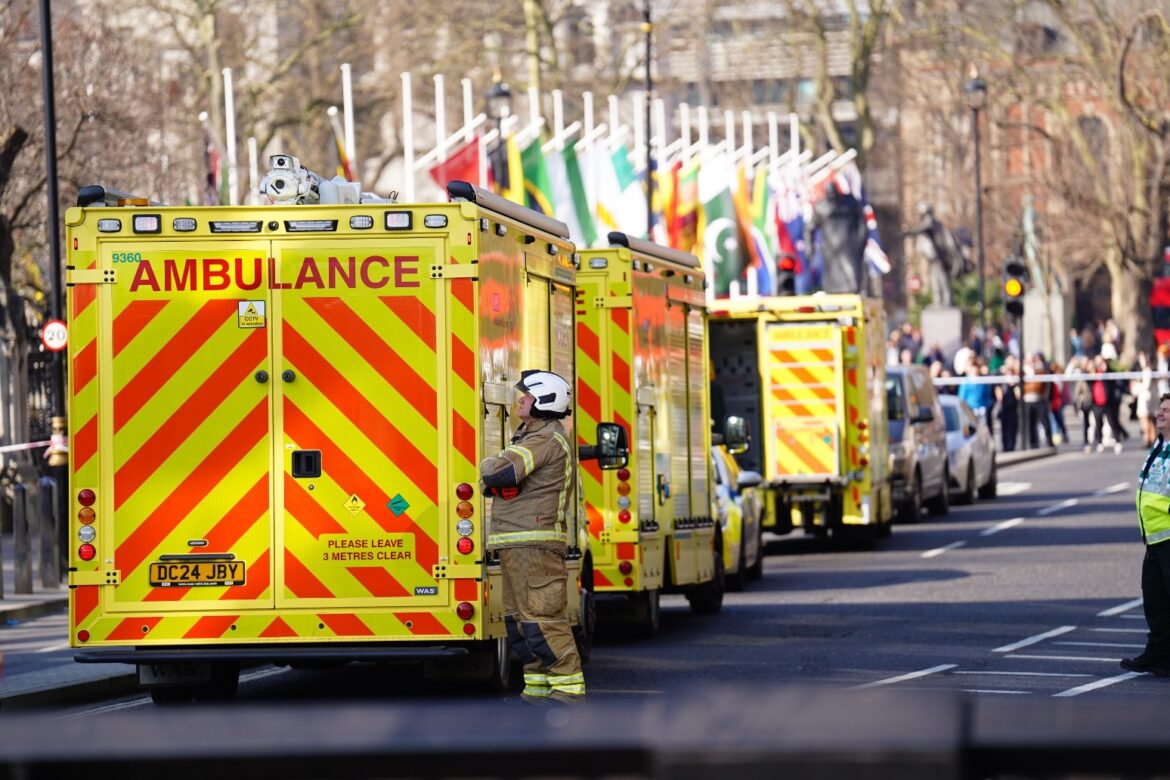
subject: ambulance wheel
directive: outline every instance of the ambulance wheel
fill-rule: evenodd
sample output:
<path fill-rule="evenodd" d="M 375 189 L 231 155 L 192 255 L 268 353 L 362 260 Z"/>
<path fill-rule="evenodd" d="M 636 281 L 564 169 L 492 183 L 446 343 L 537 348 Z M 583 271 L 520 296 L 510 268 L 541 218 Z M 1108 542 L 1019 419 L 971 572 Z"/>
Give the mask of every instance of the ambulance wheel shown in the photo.
<path fill-rule="evenodd" d="M 630 598 L 635 602 L 637 619 L 635 624 L 636 634 L 646 638 L 652 638 L 659 632 L 661 622 L 660 589 L 653 589 L 635 595 Z"/>
<path fill-rule="evenodd" d="M 582 564 L 580 579 L 580 606 L 578 622 L 573 628 L 573 633 L 580 658 L 583 664 L 588 662 L 591 656 L 596 628 L 596 602 L 594 593 L 593 572 L 591 557 L 586 556 Z"/>
<path fill-rule="evenodd" d="M 501 637 L 491 644 L 492 675 L 489 679 L 488 686 L 491 693 L 503 696 L 509 692 L 512 680 L 512 668 L 511 651 L 507 637 Z"/>
<path fill-rule="evenodd" d="M 686 596 L 692 611 L 697 614 L 714 614 L 719 612 L 722 606 L 726 584 L 722 550 L 722 537 L 717 531 L 714 547 L 714 569 L 712 579 L 707 582 L 689 589 Z"/>
<path fill-rule="evenodd" d="M 230 701 L 235 699 L 238 689 L 240 667 L 238 663 L 214 663 L 211 670 L 211 680 L 207 683 L 194 689 L 194 697 L 196 701 Z"/>
<path fill-rule="evenodd" d="M 150 695 L 153 703 L 158 706 L 171 706 L 189 703 L 193 700 L 194 690 L 191 686 L 171 686 L 169 687 L 159 687 L 150 689 Z"/>

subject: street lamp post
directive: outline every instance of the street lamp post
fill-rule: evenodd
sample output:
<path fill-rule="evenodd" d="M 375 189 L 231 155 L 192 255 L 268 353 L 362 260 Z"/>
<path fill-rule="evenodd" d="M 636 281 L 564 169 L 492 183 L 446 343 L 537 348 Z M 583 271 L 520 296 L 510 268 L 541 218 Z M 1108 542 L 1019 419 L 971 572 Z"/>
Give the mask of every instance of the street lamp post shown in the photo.
<path fill-rule="evenodd" d="M 495 147 L 489 155 L 493 177 L 503 192 L 511 186 L 508 177 L 506 144 L 503 135 L 503 122 L 511 113 L 512 92 L 507 84 L 502 81 L 497 71 L 494 81 L 485 93 L 486 111 L 487 115 L 494 120 L 498 136 Z"/>
<path fill-rule="evenodd" d="M 978 284 L 979 296 L 979 321 L 982 341 L 986 341 L 986 314 L 984 246 L 982 202 L 981 164 L 979 122 L 979 116 L 986 103 L 987 93 L 987 83 L 973 73 L 973 77 L 964 84 L 963 88 L 968 106 L 972 113 L 972 127 L 974 154 L 976 239 L 977 261 L 979 280 Z"/>

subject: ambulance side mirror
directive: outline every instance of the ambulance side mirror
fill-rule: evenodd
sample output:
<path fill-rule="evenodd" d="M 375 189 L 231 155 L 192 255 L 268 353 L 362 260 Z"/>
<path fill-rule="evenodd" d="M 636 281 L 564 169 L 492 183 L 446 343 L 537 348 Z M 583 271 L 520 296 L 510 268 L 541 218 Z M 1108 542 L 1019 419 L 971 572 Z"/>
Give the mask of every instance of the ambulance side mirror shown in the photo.
<path fill-rule="evenodd" d="M 627 434 L 624 427 L 615 423 L 604 422 L 598 424 L 596 454 L 601 469 L 608 470 L 623 468 L 628 464 L 629 454 L 629 446 Z"/>
<path fill-rule="evenodd" d="M 730 416 L 725 420 L 723 441 L 729 453 L 734 455 L 743 453 L 748 451 L 750 447 L 750 434 L 747 421 L 742 417 Z"/>

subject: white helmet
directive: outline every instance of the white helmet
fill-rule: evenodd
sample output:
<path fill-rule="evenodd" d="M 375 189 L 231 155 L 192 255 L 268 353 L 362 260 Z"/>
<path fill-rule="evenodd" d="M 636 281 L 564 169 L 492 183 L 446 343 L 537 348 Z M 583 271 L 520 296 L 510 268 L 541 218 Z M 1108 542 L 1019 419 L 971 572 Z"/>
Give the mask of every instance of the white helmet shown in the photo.
<path fill-rule="evenodd" d="M 532 417 L 539 419 L 563 419 L 571 413 L 571 387 L 561 376 L 551 372 L 542 370 L 524 370 L 515 387 L 520 390 L 533 396 Z"/>

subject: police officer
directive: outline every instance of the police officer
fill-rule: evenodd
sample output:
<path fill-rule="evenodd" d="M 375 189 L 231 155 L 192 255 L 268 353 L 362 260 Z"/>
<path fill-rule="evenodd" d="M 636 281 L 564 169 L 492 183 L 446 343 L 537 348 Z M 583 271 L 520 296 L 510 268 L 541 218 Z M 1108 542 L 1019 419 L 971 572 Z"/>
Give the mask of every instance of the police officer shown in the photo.
<path fill-rule="evenodd" d="M 1121 660 L 1122 668 L 1136 672 L 1149 672 L 1158 676 L 1170 676 L 1170 458 L 1170 448 L 1164 445 L 1170 437 L 1170 394 L 1162 394 L 1154 420 L 1158 435 L 1141 471 L 1137 501 L 1139 523 L 1146 546 L 1141 578 L 1144 611 L 1149 630 L 1145 649 L 1139 656 Z"/>
<path fill-rule="evenodd" d="M 498 551 L 501 560 L 506 624 L 511 648 L 523 662 L 525 686 L 521 698 L 530 703 L 560 702 L 573 704 L 584 699 L 585 689 L 580 658 L 567 616 L 566 570 L 567 516 L 575 507 L 575 480 L 569 439 L 560 421 L 571 413 L 571 387 L 560 375 L 544 370 L 525 370 L 518 384 L 517 416 L 523 421 L 507 448 L 479 464 L 485 492 L 493 496 L 489 546 Z"/>

